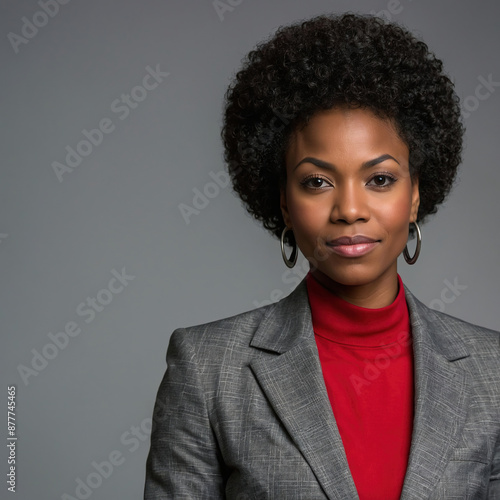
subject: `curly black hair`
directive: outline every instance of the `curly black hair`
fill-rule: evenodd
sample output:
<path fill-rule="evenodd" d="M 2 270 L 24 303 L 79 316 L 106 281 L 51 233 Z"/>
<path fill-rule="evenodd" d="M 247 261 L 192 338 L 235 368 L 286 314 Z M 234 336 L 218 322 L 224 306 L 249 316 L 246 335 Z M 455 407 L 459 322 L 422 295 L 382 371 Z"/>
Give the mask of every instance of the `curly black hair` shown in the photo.
<path fill-rule="evenodd" d="M 224 157 L 233 186 L 248 212 L 278 238 L 285 226 L 280 207 L 280 190 L 286 183 L 285 155 L 292 133 L 308 122 L 315 112 L 337 106 L 360 107 L 371 110 L 379 117 L 393 121 L 399 135 L 409 149 L 410 175 L 419 179 L 420 204 L 417 219 L 420 223 L 429 215 L 435 213 L 451 189 L 462 155 L 462 140 L 465 129 L 461 118 L 460 103 L 452 82 L 444 73 L 442 61 L 430 52 L 427 45 L 401 26 L 370 15 L 347 13 L 341 15 L 325 14 L 279 28 L 271 38 L 258 44 L 246 57 L 224 96 L 224 119 L 221 134 L 224 145 Z M 294 244 L 293 231 L 288 231 L 285 240 L 288 244 Z M 411 224 L 410 235 L 415 235 Z"/>

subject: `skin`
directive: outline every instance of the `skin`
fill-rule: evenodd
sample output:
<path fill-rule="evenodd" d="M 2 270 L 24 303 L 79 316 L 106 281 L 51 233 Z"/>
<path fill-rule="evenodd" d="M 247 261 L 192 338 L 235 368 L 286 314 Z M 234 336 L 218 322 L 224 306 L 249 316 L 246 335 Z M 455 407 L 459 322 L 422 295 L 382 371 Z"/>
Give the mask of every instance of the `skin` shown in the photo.
<path fill-rule="evenodd" d="M 313 276 L 331 291 L 350 303 L 367 308 L 385 307 L 394 301 L 398 292 L 397 259 L 407 244 L 410 224 L 417 219 L 419 200 L 418 179 L 410 177 L 409 164 L 409 150 L 390 121 L 381 119 L 366 109 L 333 108 L 316 113 L 305 127 L 295 131 L 286 153 L 287 180 L 285 188 L 281 190 L 280 205 L 285 224 L 292 229 L 299 249 L 308 260 Z M 373 249 L 363 256 L 347 257 L 334 253 L 326 242 L 344 236 L 351 236 L 362 235 L 378 240 Z M 300 163 L 306 156 L 327 162 L 330 166 L 318 166 L 309 161 Z M 376 159 L 376 164 L 362 169 L 363 163 Z"/>

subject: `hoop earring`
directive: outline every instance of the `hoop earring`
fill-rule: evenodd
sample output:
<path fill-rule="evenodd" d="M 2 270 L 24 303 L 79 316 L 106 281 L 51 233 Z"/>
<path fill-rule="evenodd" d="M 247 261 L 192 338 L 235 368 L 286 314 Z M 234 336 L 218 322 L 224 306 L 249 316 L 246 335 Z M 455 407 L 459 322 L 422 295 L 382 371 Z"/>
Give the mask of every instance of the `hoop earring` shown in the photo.
<path fill-rule="evenodd" d="M 420 253 L 421 245 L 421 232 L 417 222 L 413 222 L 417 231 L 417 243 L 415 251 L 413 257 L 410 257 L 407 246 L 405 246 L 403 253 L 405 260 L 409 265 L 413 265 L 417 260 Z"/>
<path fill-rule="evenodd" d="M 286 226 L 285 226 L 281 234 L 280 243 L 282 256 L 285 263 L 287 267 L 292 268 L 295 266 L 297 259 L 298 254 L 296 242 L 294 243 L 291 255 L 290 254 L 290 259 L 288 259 L 285 253 L 284 244 L 284 239 L 285 235 L 288 230 L 292 229 Z"/>

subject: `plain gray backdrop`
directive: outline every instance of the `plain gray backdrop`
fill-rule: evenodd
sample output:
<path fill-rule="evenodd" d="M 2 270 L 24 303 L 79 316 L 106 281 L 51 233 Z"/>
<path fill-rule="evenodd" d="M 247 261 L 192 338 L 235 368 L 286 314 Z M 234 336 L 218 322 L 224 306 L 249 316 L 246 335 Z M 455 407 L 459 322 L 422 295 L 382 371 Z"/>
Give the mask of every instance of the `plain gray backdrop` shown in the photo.
<path fill-rule="evenodd" d="M 407 286 L 427 305 L 483 326 L 499 329 L 499 191 L 500 41 L 498 1 L 414 0 L 307 0 L 220 0 L 219 13 L 211 0 L 59 0 L 0 0 L 2 93 L 0 97 L 2 173 L 0 187 L 0 325 L 4 344 L 1 351 L 3 435 L 7 439 L 7 386 L 16 385 L 16 452 L 17 498 L 25 500 L 82 498 L 127 500 L 142 498 L 151 417 L 157 389 L 166 367 L 165 354 L 172 330 L 233 315 L 287 295 L 306 273 L 300 263 L 289 273 L 281 260 L 279 243 L 248 216 L 220 173 L 224 169 L 220 136 L 223 95 L 243 56 L 282 25 L 326 12 L 374 12 L 401 23 L 423 39 L 444 62 L 462 100 L 467 131 L 464 159 L 454 191 L 440 209 L 423 227 L 422 253 L 415 266 L 408 266 L 401 257 L 398 270 Z M 185 219 L 180 209 L 195 203 L 201 208 Z M 6 474 L 8 449 L 3 445 L 2 474 Z M 0 497 L 8 499 L 4 480 Z"/>

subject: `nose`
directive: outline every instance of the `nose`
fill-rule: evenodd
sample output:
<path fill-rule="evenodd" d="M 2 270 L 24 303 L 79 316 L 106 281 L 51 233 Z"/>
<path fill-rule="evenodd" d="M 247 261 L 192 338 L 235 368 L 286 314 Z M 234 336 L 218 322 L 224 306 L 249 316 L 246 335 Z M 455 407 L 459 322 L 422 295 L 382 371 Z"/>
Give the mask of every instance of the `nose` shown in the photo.
<path fill-rule="evenodd" d="M 369 207 L 368 207 L 366 190 L 362 186 L 358 186 L 353 182 L 346 182 L 336 187 L 330 219 L 334 223 L 343 223 L 352 224 L 358 221 L 367 221 L 370 217 Z"/>

